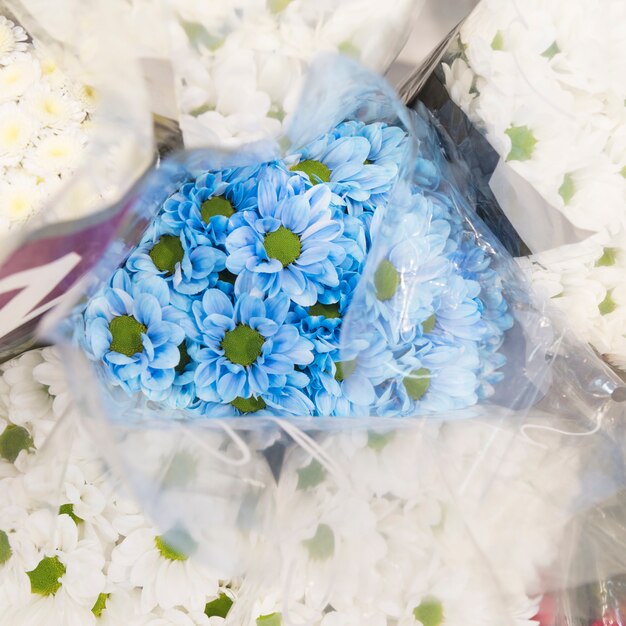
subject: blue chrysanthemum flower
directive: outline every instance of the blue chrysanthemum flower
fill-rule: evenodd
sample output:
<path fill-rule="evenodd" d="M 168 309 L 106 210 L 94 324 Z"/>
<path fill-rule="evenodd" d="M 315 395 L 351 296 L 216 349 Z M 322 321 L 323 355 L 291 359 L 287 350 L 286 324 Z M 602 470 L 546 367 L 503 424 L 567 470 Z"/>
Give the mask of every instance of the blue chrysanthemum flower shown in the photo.
<path fill-rule="evenodd" d="M 130 392 L 143 391 L 149 397 L 158 397 L 173 384 L 181 358 L 180 345 L 184 339 L 184 332 L 180 325 L 181 315 L 179 310 L 170 305 L 170 291 L 165 281 L 157 276 L 148 276 L 139 281 L 133 281 L 128 273 L 119 269 L 113 276 L 109 286 L 89 303 L 85 312 L 87 347 L 90 354 L 106 364 L 115 382 Z"/>
<path fill-rule="evenodd" d="M 339 197 L 349 213 L 359 216 L 364 210 L 374 210 L 378 205 L 387 200 L 387 195 L 397 180 L 399 165 L 405 156 L 407 140 L 406 134 L 401 129 L 381 123 L 376 123 L 367 125 L 361 122 L 351 121 L 340 124 L 337 128 L 301 149 L 297 154 L 287 158 L 291 170 L 299 173 L 312 184 L 326 183 L 335 195 Z"/>
<path fill-rule="evenodd" d="M 372 332 L 368 337 L 353 341 L 351 346 L 342 345 L 342 352 L 328 353 L 328 357 L 333 357 L 337 360 L 324 359 L 325 368 L 315 363 L 305 370 L 311 379 L 307 389 L 315 404 L 317 414 L 331 416 L 367 416 L 374 405 L 377 397 L 376 387 L 387 379 L 393 362 L 393 356 L 388 344 L 382 335 Z M 340 355 L 343 360 L 339 360 Z"/>
<path fill-rule="evenodd" d="M 382 258 L 377 262 L 371 283 L 366 286 L 365 297 L 367 309 L 373 317 L 372 323 L 382 328 L 392 345 L 411 342 L 415 336 L 421 334 L 421 324 L 432 316 L 439 303 L 440 296 L 446 291 L 454 266 L 446 256 L 448 244 L 449 226 L 445 220 L 434 219 L 424 198 L 417 196 L 415 212 L 407 216 L 402 225 L 402 233 Z"/>
<path fill-rule="evenodd" d="M 199 364 L 195 376 L 197 398 L 211 402 L 230 402 L 237 408 L 238 403 L 257 399 L 264 394 L 272 394 L 282 389 L 286 394 L 295 381 L 304 386 L 308 380 L 305 376 L 294 376 L 296 366 L 305 366 L 313 361 L 313 344 L 299 334 L 297 328 L 285 322 L 289 307 L 289 299 L 283 295 L 264 300 L 245 294 L 239 297 L 234 306 L 228 297 L 217 289 L 206 290 L 201 303 L 195 302 L 193 308 L 194 316 L 202 338 L 203 347 L 197 354 Z"/>
<path fill-rule="evenodd" d="M 376 413 L 383 416 L 390 415 L 418 415 L 427 412 L 448 411 L 467 407 L 476 403 L 478 382 L 476 374 L 479 364 L 478 346 L 472 342 L 460 341 L 452 344 L 445 342 L 438 343 L 436 339 L 434 341 L 426 340 L 406 348 L 403 354 L 394 356 L 394 366 L 403 374 L 390 377 L 379 389 L 380 394 L 375 403 Z"/>
<path fill-rule="evenodd" d="M 226 262 L 227 268 L 238 276 L 235 286 L 235 294 L 256 293 L 274 297 L 283 292 L 296 303 L 305 306 L 313 305 L 324 290 L 338 288 L 339 280 L 336 268 L 345 260 L 346 252 L 338 242 L 344 228 L 341 222 L 332 219 L 329 206 L 330 196 L 328 189 L 322 186 L 316 186 L 299 195 L 287 195 L 276 201 L 277 196 L 275 190 L 267 189 L 265 194 L 261 192 L 262 180 L 259 186 L 259 203 L 258 212 L 248 211 L 242 214 L 242 225 L 232 231 L 225 242 L 229 255 Z"/>
<path fill-rule="evenodd" d="M 140 243 L 127 260 L 126 267 L 130 272 L 146 275 L 159 275 L 171 284 L 173 289 L 182 294 L 190 295 L 202 292 L 207 288 L 214 286 L 218 279 L 218 273 L 225 269 L 226 253 L 212 246 L 207 236 L 183 229 L 179 234 L 173 231 L 161 221 L 157 220 L 144 236 Z"/>
<path fill-rule="evenodd" d="M 257 200 L 257 189 L 258 179 L 264 169 L 278 166 L 275 163 L 246 168 L 237 168 L 215 172 L 207 172 L 199 176 L 194 182 L 183 185 L 180 191 L 172 196 L 164 203 L 162 217 L 163 223 L 175 232 L 184 231 L 190 235 L 193 233 L 206 235 L 213 244 L 222 247 L 229 231 L 229 223 L 232 216 L 238 212 L 255 209 Z"/>

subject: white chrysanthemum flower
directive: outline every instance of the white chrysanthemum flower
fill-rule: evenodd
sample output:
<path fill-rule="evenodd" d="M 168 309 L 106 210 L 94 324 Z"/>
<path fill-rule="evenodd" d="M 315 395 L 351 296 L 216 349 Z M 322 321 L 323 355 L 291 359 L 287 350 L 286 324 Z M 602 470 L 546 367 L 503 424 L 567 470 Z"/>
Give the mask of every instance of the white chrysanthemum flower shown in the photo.
<path fill-rule="evenodd" d="M 14 100 L 23 95 L 25 91 L 39 79 L 40 75 L 40 68 L 36 61 L 29 55 L 24 54 L 17 57 L 8 65 L 0 68 L 0 103 Z"/>
<path fill-rule="evenodd" d="M 55 347 L 45 347 L 40 353 L 43 360 L 34 366 L 33 371 L 33 375 L 34 379 L 47 388 L 50 395 L 53 396 L 53 411 L 56 417 L 60 418 L 67 414 L 73 400 L 67 373 L 59 349 Z"/>
<path fill-rule="evenodd" d="M 18 164 L 22 159 L 24 152 L 38 131 L 39 125 L 34 118 L 14 103 L 8 103 L 0 106 L 0 166 L 9 167 Z"/>
<path fill-rule="evenodd" d="M 28 91 L 22 101 L 27 110 L 43 126 L 58 129 L 65 129 L 78 124 L 84 119 L 85 113 L 78 102 L 74 100 L 67 94 L 43 84 Z"/>
<path fill-rule="evenodd" d="M 55 520 L 50 512 L 39 511 L 30 516 L 26 523 L 30 525 L 29 532 L 34 544 L 40 546 L 36 553 L 29 553 L 28 560 L 24 559 L 19 577 L 16 582 L 10 604 L 6 612 L 6 619 L 12 619 L 10 623 L 36 625 L 49 620 L 52 615 L 65 625 L 82 626 L 95 623 L 95 617 L 91 610 L 104 589 L 105 581 L 103 570 L 105 562 L 102 546 L 92 540 L 79 540 L 77 526 L 68 515 L 60 515 Z"/>
<path fill-rule="evenodd" d="M 6 385 L 3 389 L 7 395 L 3 399 L 5 404 L 9 409 L 11 420 L 17 423 L 22 423 L 48 415 L 51 407 L 51 399 L 44 386 L 34 378 L 33 371 L 36 366 L 42 363 L 43 359 L 39 350 L 31 350 L 13 359 L 2 365 L 2 378 Z"/>
<path fill-rule="evenodd" d="M 0 230 L 6 230 L 23 224 L 39 211 L 43 203 L 44 196 L 42 192 L 44 188 L 35 177 L 26 175 L 20 169 L 15 173 L 11 173 L 2 183 L 0 187 Z"/>
<path fill-rule="evenodd" d="M 141 606 L 143 611 L 148 612 L 158 605 L 165 610 L 181 605 L 193 611 L 202 610 L 210 597 L 217 595 L 219 587 L 217 577 L 188 557 L 196 549 L 193 541 L 183 530 L 175 529 L 160 536 L 155 529 L 143 527 L 133 531 L 113 550 L 109 570 L 109 580 L 118 583 L 128 581 L 133 585 L 142 588 Z"/>
<path fill-rule="evenodd" d="M 40 69 L 42 77 L 46 82 L 54 88 L 64 88 L 67 81 L 66 77 L 57 59 L 46 47 L 41 45 L 38 41 L 34 41 L 32 48 Z"/>
<path fill-rule="evenodd" d="M 15 53 L 25 52 L 27 48 L 27 37 L 26 33 L 22 27 L 16 25 L 4 16 L 0 16 L 0 65 L 7 65 L 13 60 Z"/>
<path fill-rule="evenodd" d="M 86 138 L 84 133 L 79 130 L 71 130 L 56 134 L 47 134 L 40 139 L 32 150 L 25 155 L 23 163 L 26 170 L 41 176 L 59 175 L 63 178 L 70 176 L 79 164 L 83 155 Z"/>

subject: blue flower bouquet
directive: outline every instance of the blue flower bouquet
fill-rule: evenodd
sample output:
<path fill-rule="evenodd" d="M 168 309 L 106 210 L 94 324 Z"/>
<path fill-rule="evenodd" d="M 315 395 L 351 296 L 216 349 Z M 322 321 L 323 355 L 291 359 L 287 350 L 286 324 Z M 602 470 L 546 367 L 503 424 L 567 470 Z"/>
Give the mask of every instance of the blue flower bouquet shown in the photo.
<path fill-rule="evenodd" d="M 569 340 L 534 299 L 517 266 L 477 216 L 470 172 L 443 131 L 422 107 L 408 111 L 385 82 L 346 58 L 326 57 L 312 65 L 300 103 L 279 140 L 261 141 L 233 151 L 209 148 L 177 154 L 156 166 L 111 213 L 118 235 L 91 275 L 84 299 L 60 325 L 67 363 L 87 424 L 108 463 L 130 484 L 152 517 L 185 554 L 189 549 L 230 577 L 243 574 L 254 560 L 261 579 L 274 556 L 271 545 L 285 541 L 279 511 L 289 509 L 291 500 L 280 500 L 282 484 L 300 493 L 331 475 L 343 493 L 351 493 L 354 482 L 324 436 L 330 430 L 359 431 L 354 442 L 376 454 L 406 426 L 436 430 L 446 421 L 477 418 L 506 423 L 513 433 L 525 419 L 547 416 L 561 428 L 560 415 L 586 428 L 585 419 L 614 411 L 613 392 L 620 385 L 598 366 L 586 349 Z M 265 554 L 257 555 L 259 537 L 273 537 Z M 318 513 L 305 509 L 302 524 Z"/>
<path fill-rule="evenodd" d="M 165 167 L 175 171 L 140 241 L 88 302 L 82 318 L 84 348 L 109 385 L 167 409 L 180 409 L 195 417 L 260 416 L 264 415 L 337 417 L 358 416 L 406 416 L 468 408 L 494 395 L 494 386 L 503 380 L 506 356 L 502 348 L 506 332 L 513 326 L 511 305 L 493 246 L 479 224 L 471 222 L 466 190 L 457 185 L 436 131 L 427 116 L 410 116 L 378 80 L 364 89 L 352 79 L 340 86 L 335 68 L 330 101 L 316 111 L 305 102 L 292 121 L 293 132 L 278 145 L 227 155 L 192 153 Z M 309 93 L 320 89 L 324 70 L 319 65 L 310 79 Z"/>

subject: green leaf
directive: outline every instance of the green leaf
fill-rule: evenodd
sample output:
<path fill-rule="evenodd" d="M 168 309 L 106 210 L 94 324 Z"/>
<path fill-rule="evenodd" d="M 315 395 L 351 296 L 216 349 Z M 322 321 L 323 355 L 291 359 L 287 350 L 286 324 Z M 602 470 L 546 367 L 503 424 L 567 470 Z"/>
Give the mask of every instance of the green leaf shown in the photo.
<path fill-rule="evenodd" d="M 8 536 L 4 530 L 0 530 L 0 565 L 1 565 L 8 561 L 12 554 L 12 550 L 8 538 Z"/>
<path fill-rule="evenodd" d="M 560 50 L 558 46 L 556 41 L 555 41 L 540 55 L 551 60 L 558 52 L 559 54 Z"/>
<path fill-rule="evenodd" d="M 617 306 L 612 297 L 612 290 L 608 290 L 604 299 L 598 306 L 600 312 L 602 316 L 612 313 L 617 307 Z"/>
<path fill-rule="evenodd" d="M 571 174 L 567 173 L 564 177 L 562 184 L 558 191 L 563 200 L 565 205 L 569 204 L 576 191 L 574 182 Z"/>
<path fill-rule="evenodd" d="M 381 451 L 388 443 L 394 439 L 395 435 L 395 431 L 391 431 L 384 433 L 368 432 L 368 447 L 376 451 Z"/>
<path fill-rule="evenodd" d="M 334 554 L 335 544 L 334 534 L 331 528 L 325 524 L 320 524 L 317 529 L 315 535 L 310 539 L 303 541 L 303 543 L 308 550 L 311 559 L 323 561 L 328 559 Z"/>
<path fill-rule="evenodd" d="M 416 401 L 420 399 L 427 391 L 430 385 L 430 370 L 425 368 L 421 368 L 411 372 L 411 373 L 402 380 L 409 397 Z"/>
<path fill-rule="evenodd" d="M 257 626 L 282 626 L 282 617 L 281 613 L 276 612 L 270 614 L 259 616 L 256 620 Z"/>
<path fill-rule="evenodd" d="M 66 568 L 60 561 L 57 556 L 52 557 L 46 557 L 41 560 L 34 570 L 27 572 L 30 581 L 32 593 L 45 596 L 54 595 L 61 587 L 59 580 L 66 572 Z"/>
<path fill-rule="evenodd" d="M 413 615 L 417 621 L 421 622 L 423 626 L 441 626 L 444 622 L 444 614 L 442 605 L 436 598 L 425 598 L 413 611 Z"/>
<path fill-rule="evenodd" d="M 626 166 L 624 166 L 620 171 L 620 173 L 622 177 L 626 178 Z"/>
<path fill-rule="evenodd" d="M 102 613 L 106 607 L 106 604 L 110 594 L 100 593 L 96 601 L 91 610 L 94 615 L 98 618 L 101 617 Z"/>
<path fill-rule="evenodd" d="M 65 503 L 59 507 L 58 511 L 59 515 L 64 514 L 68 515 L 77 525 L 83 521 L 83 520 L 74 513 L 74 505 L 71 503 Z"/>
<path fill-rule="evenodd" d="M 0 435 L 0 456 L 13 464 L 22 450 L 34 449 L 34 444 L 31 435 L 24 427 L 13 424 L 9 424 Z"/>
<path fill-rule="evenodd" d="M 504 48 L 504 41 L 503 34 L 499 29 L 495 35 L 491 43 L 491 49 L 498 51 L 502 51 Z"/>
<path fill-rule="evenodd" d="M 315 487 L 324 481 L 327 473 L 325 469 L 317 460 L 313 459 L 306 467 L 297 470 L 298 477 L 297 490 L 304 490 Z"/>
<path fill-rule="evenodd" d="M 537 141 L 532 132 L 528 126 L 512 126 L 505 131 L 511 140 L 512 144 L 511 150 L 506 158 L 507 161 L 515 160 L 522 161 L 529 160 L 532 156 Z"/>
<path fill-rule="evenodd" d="M 218 598 L 206 604 L 204 612 L 207 617 L 211 617 L 215 616 L 225 618 L 233 605 L 233 601 L 230 597 L 223 593 L 221 593 Z"/>

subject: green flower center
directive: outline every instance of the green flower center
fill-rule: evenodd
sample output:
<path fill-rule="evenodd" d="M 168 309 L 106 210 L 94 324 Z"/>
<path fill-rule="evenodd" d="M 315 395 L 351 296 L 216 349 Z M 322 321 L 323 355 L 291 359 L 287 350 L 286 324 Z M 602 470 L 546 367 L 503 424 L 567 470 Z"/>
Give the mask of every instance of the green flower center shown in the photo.
<path fill-rule="evenodd" d="M 611 266 L 615 265 L 617 258 L 618 249 L 610 247 L 604 247 L 602 256 L 596 261 L 595 265 L 596 267 Z"/>
<path fill-rule="evenodd" d="M 281 613 L 276 612 L 274 613 L 259 616 L 256 620 L 257 626 L 282 626 L 282 617 Z"/>
<path fill-rule="evenodd" d="M 179 374 L 183 372 L 186 366 L 190 363 L 191 359 L 189 356 L 185 342 L 184 341 L 178 347 L 180 356 L 179 361 L 176 367 L 175 366 L 175 371 Z"/>
<path fill-rule="evenodd" d="M 427 391 L 430 385 L 430 370 L 425 368 L 421 368 L 411 372 L 408 376 L 403 379 L 403 383 L 408 395 L 414 400 L 419 400 Z"/>
<path fill-rule="evenodd" d="M 167 272 L 167 275 L 172 275 L 176 269 L 176 264 L 182 262 L 184 255 L 184 251 L 179 237 L 171 235 L 163 235 L 160 239 L 150 251 L 149 254 L 155 266 L 161 271 Z"/>
<path fill-rule="evenodd" d="M 236 397 L 231 403 L 236 409 L 245 414 L 249 413 L 253 413 L 266 408 L 266 403 L 262 398 L 248 397 L 250 398 Z"/>
<path fill-rule="evenodd" d="M 541 53 L 541 57 L 542 56 L 548 59 L 552 59 L 556 54 L 560 52 L 560 50 L 556 41 L 554 41 L 548 48 Z"/>
<path fill-rule="evenodd" d="M 58 511 L 59 515 L 64 514 L 68 515 L 77 525 L 83 520 L 74 513 L 74 505 L 71 503 L 65 503 L 59 507 Z"/>
<path fill-rule="evenodd" d="M 44 557 L 38 564 L 34 570 L 27 572 L 30 581 L 32 593 L 44 596 L 54 595 L 61 587 L 59 580 L 66 572 L 66 568 L 60 561 L 57 556 L 52 557 Z"/>
<path fill-rule="evenodd" d="M 330 182 L 331 172 L 327 166 L 321 162 L 316 160 L 305 160 L 290 167 L 290 171 L 300 171 L 306 174 L 313 185 L 323 182 Z"/>
<path fill-rule="evenodd" d="M 339 310 L 339 303 L 334 303 L 326 304 L 318 302 L 317 303 L 309 307 L 308 312 L 310 316 L 322 316 L 328 319 L 342 318 Z"/>
<path fill-rule="evenodd" d="M 563 200 L 565 205 L 568 205 L 573 197 L 576 191 L 574 181 L 570 173 L 565 173 L 562 184 L 558 191 Z"/>
<path fill-rule="evenodd" d="M 0 435 L 0 456 L 13 464 L 21 451 L 34 448 L 34 444 L 31 435 L 24 427 L 13 424 L 9 424 Z"/>
<path fill-rule="evenodd" d="M 441 626 L 444 621 L 444 616 L 443 605 L 435 598 L 430 597 L 425 599 L 413 610 L 413 614 L 416 620 L 420 621 L 425 626 Z"/>
<path fill-rule="evenodd" d="M 502 51 L 504 48 L 504 39 L 502 31 L 497 31 L 491 43 L 491 49 L 498 51 Z"/>
<path fill-rule="evenodd" d="M 233 601 L 230 597 L 223 593 L 221 593 L 218 598 L 206 604 L 204 612 L 207 617 L 211 617 L 215 616 L 225 618 L 232 607 Z"/>
<path fill-rule="evenodd" d="M 234 285 L 236 281 L 237 276 L 226 269 L 224 269 L 218 273 L 218 277 L 220 281 L 228 283 Z"/>
<path fill-rule="evenodd" d="M 327 473 L 324 467 L 317 460 L 313 459 L 310 464 L 298 470 L 297 471 L 298 477 L 297 490 L 304 490 L 315 487 L 323 482 Z"/>
<path fill-rule="evenodd" d="M 110 594 L 100 593 L 94 605 L 91 610 L 91 611 L 97 618 L 101 617 L 102 613 L 106 607 L 106 604 Z"/>
<path fill-rule="evenodd" d="M 219 196 L 215 196 L 205 201 L 201 207 L 201 216 L 203 221 L 208 224 L 213 217 L 220 216 L 230 218 L 235 212 L 231 203 L 226 198 Z"/>
<path fill-rule="evenodd" d="M 304 541 L 303 543 L 309 552 L 310 558 L 314 560 L 327 560 L 333 555 L 335 547 L 335 540 L 333 531 L 327 524 L 320 524 L 317 528 L 315 535 L 310 539 Z"/>
<path fill-rule="evenodd" d="M 233 363 L 248 366 L 255 362 L 260 355 L 265 341 L 264 337 L 260 333 L 249 326 L 244 324 L 240 324 L 233 330 L 226 333 L 222 342 L 221 346 L 227 359 Z"/>
<path fill-rule="evenodd" d="M 1 565 L 8 561 L 12 554 L 12 550 L 9 541 L 8 536 L 4 530 L 0 530 L 0 565 Z"/>
<path fill-rule="evenodd" d="M 301 250 L 301 243 L 299 237 L 294 233 L 281 225 L 277 230 L 267 234 L 264 239 L 264 248 L 269 258 L 276 259 L 280 261 L 284 267 L 292 263 L 300 256 Z"/>
<path fill-rule="evenodd" d="M 434 329 L 436 321 L 436 317 L 434 313 L 422 322 L 422 329 L 424 334 L 430 333 Z"/>
<path fill-rule="evenodd" d="M 186 561 L 192 553 L 196 550 L 197 544 L 189 534 L 183 528 L 174 528 L 163 535 L 155 537 L 155 544 L 159 552 L 163 558 L 173 561 Z"/>
<path fill-rule="evenodd" d="M 612 290 L 608 290 L 604 299 L 598 306 L 601 315 L 607 315 L 613 312 L 617 307 L 617 306 L 612 297 Z"/>
<path fill-rule="evenodd" d="M 395 431 L 390 431 L 386 433 L 368 432 L 368 447 L 376 451 L 381 451 L 395 436 Z"/>
<path fill-rule="evenodd" d="M 337 361 L 335 364 L 335 380 L 341 382 L 353 375 L 356 368 L 356 359 L 352 359 L 351 361 Z"/>
<path fill-rule="evenodd" d="M 142 334 L 147 332 L 147 328 L 133 317 L 129 315 L 124 315 L 113 318 L 109 324 L 109 329 L 112 336 L 112 340 L 110 346 L 110 350 L 123 354 L 130 357 L 143 350 Z"/>
<path fill-rule="evenodd" d="M 524 161 L 529 160 L 532 156 L 537 141 L 529 126 L 512 126 L 505 131 L 511 140 L 511 149 L 506 158 L 507 161 L 515 160 Z"/>
<path fill-rule="evenodd" d="M 356 369 L 357 364 L 356 360 L 348 360 L 350 361 L 336 362 L 335 363 L 336 370 L 335 374 L 335 378 L 338 382 L 342 382 L 351 375 Z"/>
<path fill-rule="evenodd" d="M 381 301 L 386 301 L 392 298 L 395 294 L 400 283 L 400 274 L 389 260 L 383 259 L 376 270 L 374 277 L 374 283 L 377 298 Z"/>

